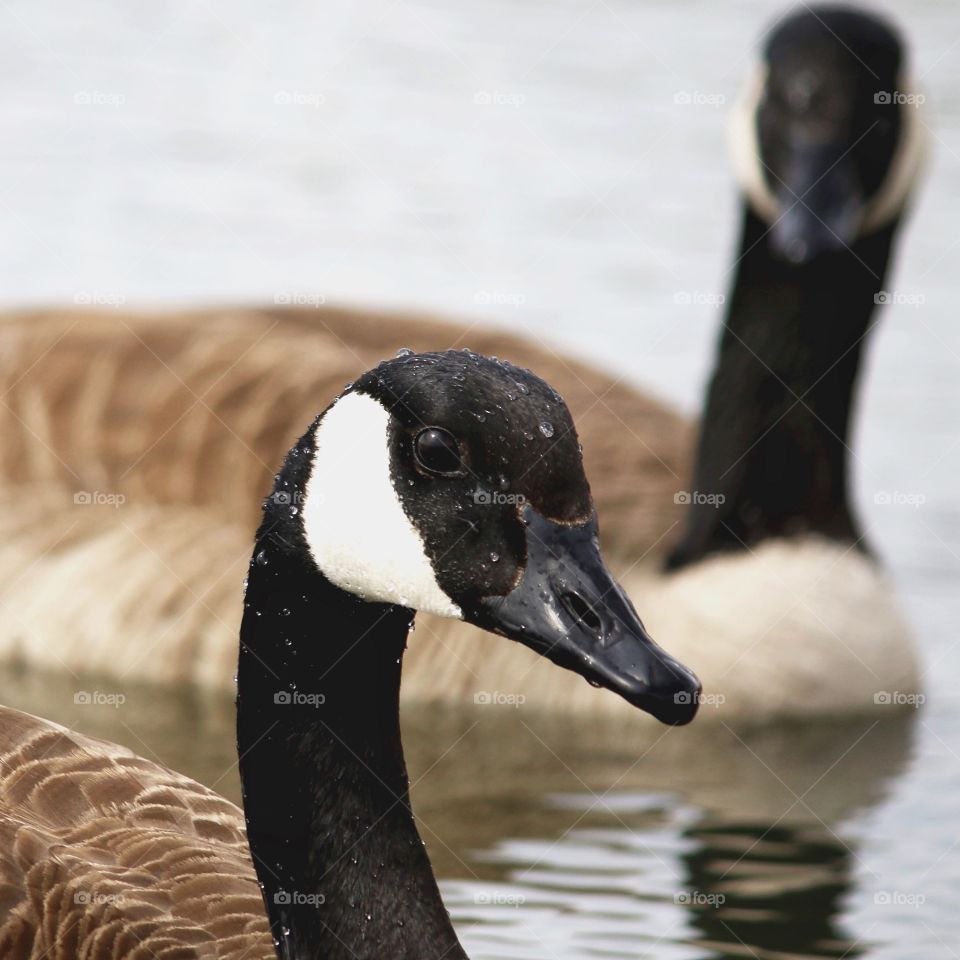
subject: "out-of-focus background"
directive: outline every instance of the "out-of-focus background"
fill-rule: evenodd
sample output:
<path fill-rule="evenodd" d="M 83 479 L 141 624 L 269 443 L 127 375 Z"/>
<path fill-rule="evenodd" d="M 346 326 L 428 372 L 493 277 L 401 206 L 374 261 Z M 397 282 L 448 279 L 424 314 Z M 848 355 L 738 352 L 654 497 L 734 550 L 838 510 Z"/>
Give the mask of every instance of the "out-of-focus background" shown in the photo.
<path fill-rule="evenodd" d="M 720 317 L 736 235 L 736 194 L 726 152 L 725 123 L 760 36 L 783 9 L 781 2 L 685 3 L 614 0 L 494 0 L 486 4 L 369 0 L 335 3 L 70 3 L 51 0 L 0 5 L 2 172 L 0 179 L 2 306 L 153 308 L 203 304 L 350 304 L 422 310 L 480 326 L 496 325 L 597 363 L 693 414 L 697 409 Z M 960 789 L 960 710 L 957 703 L 960 545 L 958 258 L 960 251 L 960 21 L 950 0 L 923 0 L 887 8 L 908 37 L 930 132 L 930 164 L 899 246 L 882 321 L 871 341 L 855 434 L 855 499 L 869 534 L 892 574 L 923 650 L 928 700 L 911 724 L 826 730 L 834 751 L 798 783 L 788 777 L 797 740 L 785 737 L 739 754 L 744 794 L 728 779 L 719 800 L 651 768 L 648 791 L 634 769 L 627 789 L 589 752 L 563 769 L 544 755 L 519 794 L 453 803 L 447 820 L 425 777 L 420 807 L 451 911 L 473 957 L 850 958 L 956 958 L 960 841 L 954 799 Z M 167 744 L 128 743 L 220 785 L 231 784 L 229 726 L 216 746 L 192 742 L 196 702 L 173 711 Z M 30 708 L 30 682 L 11 674 L 1 685 L 5 700 Z M 429 772 L 454 784 L 470 755 L 455 751 Z M 774 796 L 759 815 L 752 798 L 761 780 Z M 843 801 L 813 802 L 832 783 Z M 88 711 L 57 718 L 91 725 Z M 162 752 L 181 737 L 181 754 Z"/>

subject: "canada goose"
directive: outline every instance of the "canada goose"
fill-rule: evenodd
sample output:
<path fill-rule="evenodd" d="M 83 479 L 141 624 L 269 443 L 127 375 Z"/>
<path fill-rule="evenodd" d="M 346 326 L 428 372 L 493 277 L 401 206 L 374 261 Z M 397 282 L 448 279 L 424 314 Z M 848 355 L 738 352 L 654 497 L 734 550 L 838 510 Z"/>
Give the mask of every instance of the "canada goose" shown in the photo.
<path fill-rule="evenodd" d="M 410 808 L 398 722 L 402 657 L 416 610 L 464 620 L 520 643 L 670 724 L 689 723 L 698 709 L 697 678 L 656 646 L 600 557 L 596 519 L 571 417 L 559 395 L 529 371 L 471 353 L 405 354 L 366 373 L 334 401 L 291 449 L 265 505 L 249 568 L 240 638 L 237 704 L 237 741 L 249 856 L 240 811 L 205 788 L 116 747 L 16 711 L 0 708 L 0 808 L 2 899 L 0 954 L 5 958 L 267 957 L 271 952 L 256 883 L 261 891 L 277 956 L 282 959 L 465 958 L 446 912 Z M 492 505 L 477 494 L 507 488 L 515 495 L 509 506 Z"/>
<path fill-rule="evenodd" d="M 799 702 L 813 697 L 813 710 L 828 710 L 918 689 L 918 673 L 913 648 L 883 575 L 874 562 L 850 503 L 847 477 L 849 422 L 861 355 L 883 293 L 893 242 L 920 165 L 923 141 L 917 96 L 907 74 L 904 47 L 895 29 L 876 15 L 841 6 L 805 7 L 778 23 L 767 38 L 762 60 L 735 115 L 733 146 L 744 197 L 741 234 L 730 297 L 704 409 L 682 537 L 667 556 L 666 568 L 683 571 L 670 588 L 694 597 L 710 578 L 727 599 L 701 605 L 702 616 L 712 620 L 739 607 L 740 649 L 771 669 L 773 684 L 789 639 L 803 644 L 807 670 L 792 681 Z M 719 674 L 703 662 L 702 673 L 713 686 L 737 686 L 729 659 Z M 845 650 L 851 669 L 833 663 L 832 680 L 824 685 L 819 666 Z"/>
<path fill-rule="evenodd" d="M 844 713 L 900 702 L 918 686 L 915 654 L 885 576 L 864 550 L 846 490 L 846 436 L 859 359 L 902 212 L 920 165 L 921 126 L 904 72 L 902 43 L 883 21 L 852 10 L 814 7 L 777 25 L 734 120 L 734 148 L 744 196 L 742 235 L 729 307 L 707 402 L 693 483 L 688 478 L 689 424 L 665 407 L 578 362 L 503 333 L 470 329 L 471 346 L 538 369 L 559 387 L 577 418 L 600 512 L 605 552 L 655 631 L 666 633 L 703 677 L 718 709 L 708 715 L 753 721 L 773 716 Z M 16 597 L 17 623 L 0 638 L 0 652 L 44 665 L 157 680 L 228 685 L 236 624 L 233 577 L 244 553 L 243 513 L 319 390 L 333 392 L 385 353 L 407 345 L 420 351 L 465 342 L 465 329 L 408 318 L 324 309 L 312 311 L 225 311 L 162 316 L 20 314 L 0 321 L 0 420 L 5 440 L 0 456 L 8 508 L 0 514 L 0 590 Z M 633 714 L 564 675 L 527 672 L 532 654 L 473 634 L 469 625 L 425 617 L 407 659 L 405 697 L 458 701 L 486 690 L 521 693 L 545 711 Z M 105 502 L 74 507 L 77 491 Z"/>

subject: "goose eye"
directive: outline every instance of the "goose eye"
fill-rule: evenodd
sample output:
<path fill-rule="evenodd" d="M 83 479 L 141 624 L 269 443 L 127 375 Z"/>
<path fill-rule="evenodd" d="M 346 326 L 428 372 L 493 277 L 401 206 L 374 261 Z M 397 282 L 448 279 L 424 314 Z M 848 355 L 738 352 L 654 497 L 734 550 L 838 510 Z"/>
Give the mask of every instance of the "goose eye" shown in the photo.
<path fill-rule="evenodd" d="M 443 476 L 457 476 L 465 472 L 460 446 L 456 438 L 449 432 L 440 428 L 432 427 L 419 432 L 414 441 L 414 450 L 417 463 L 427 473 Z"/>

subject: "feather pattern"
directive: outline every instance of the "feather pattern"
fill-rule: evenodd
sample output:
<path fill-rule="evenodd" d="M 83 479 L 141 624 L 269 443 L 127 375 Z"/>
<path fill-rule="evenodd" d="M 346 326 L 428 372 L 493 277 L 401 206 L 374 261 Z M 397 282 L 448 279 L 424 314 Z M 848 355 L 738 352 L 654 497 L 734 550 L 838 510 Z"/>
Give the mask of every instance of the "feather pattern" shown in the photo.
<path fill-rule="evenodd" d="M 270 960 L 274 953 L 247 845 L 242 814 L 233 804 L 196 782 L 139 757 L 117 745 L 83 736 L 53 723 L 0 706 L 0 948 L 0 955 L 8 960 L 236 960 Z"/>

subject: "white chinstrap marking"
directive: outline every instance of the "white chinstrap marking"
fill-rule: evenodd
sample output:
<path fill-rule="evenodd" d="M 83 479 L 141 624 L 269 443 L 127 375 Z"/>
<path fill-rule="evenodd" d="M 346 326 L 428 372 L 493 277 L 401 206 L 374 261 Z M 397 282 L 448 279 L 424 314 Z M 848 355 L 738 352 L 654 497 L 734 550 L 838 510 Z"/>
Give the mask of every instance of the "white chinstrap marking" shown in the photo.
<path fill-rule="evenodd" d="M 756 113 L 762 98 L 767 78 L 767 69 L 764 63 L 756 63 L 751 70 L 732 111 L 729 129 L 730 149 L 735 176 L 754 212 L 770 225 L 780 216 L 779 205 L 769 186 L 761 163 L 756 124 Z"/>
<path fill-rule="evenodd" d="M 304 533 L 309 550 L 320 571 L 335 585 L 366 600 L 393 603 L 445 617 L 461 618 L 461 609 L 440 589 L 420 536 L 404 510 L 391 479 L 388 440 L 389 412 L 375 399 L 357 392 L 344 395 L 326 412 L 317 429 L 315 451 L 303 507 Z"/>
<path fill-rule="evenodd" d="M 901 76 L 897 91 L 905 100 L 900 104 L 901 128 L 899 141 L 885 178 L 879 189 L 870 200 L 865 210 L 861 229 L 865 233 L 873 232 L 896 218 L 902 211 L 923 168 L 927 152 L 928 140 L 921 110 L 922 97 L 917 99 L 917 87 L 905 71 Z"/>

